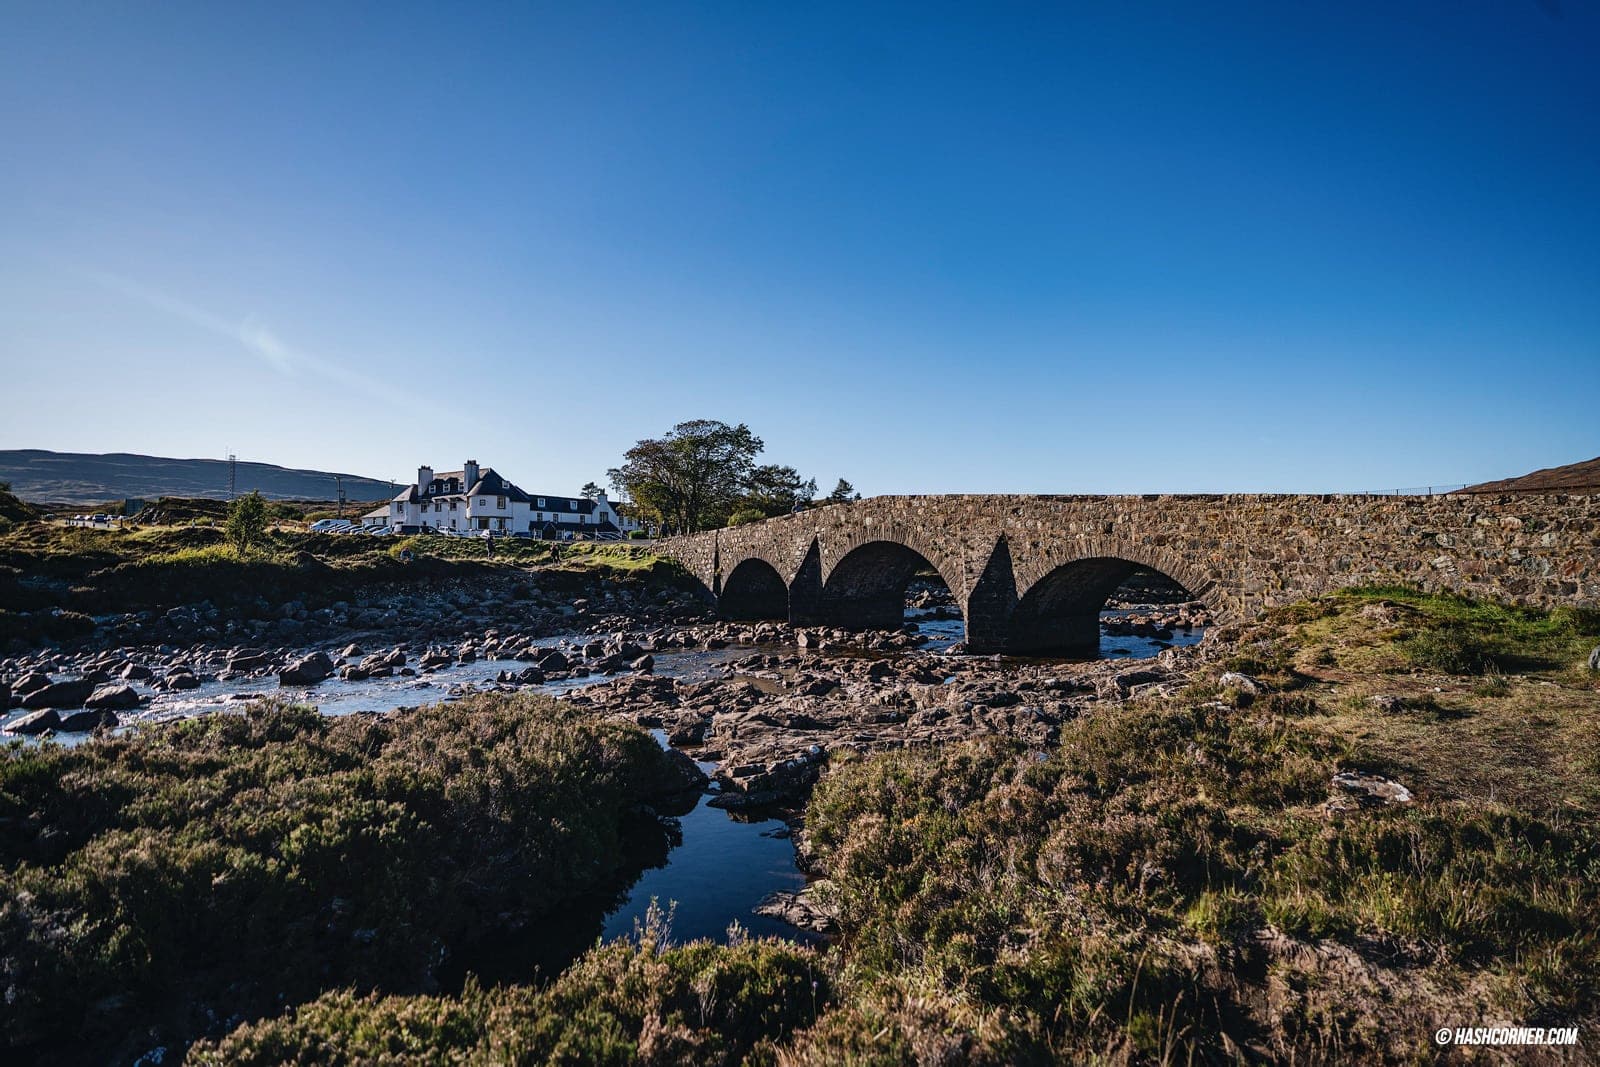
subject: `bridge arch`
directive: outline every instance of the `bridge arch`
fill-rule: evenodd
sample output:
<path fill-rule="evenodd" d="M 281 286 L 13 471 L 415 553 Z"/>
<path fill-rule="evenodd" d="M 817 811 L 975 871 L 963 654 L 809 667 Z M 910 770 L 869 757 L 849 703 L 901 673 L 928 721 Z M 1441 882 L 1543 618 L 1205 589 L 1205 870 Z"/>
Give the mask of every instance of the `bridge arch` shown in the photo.
<path fill-rule="evenodd" d="M 776 566 L 762 556 L 752 555 L 738 562 L 722 581 L 718 606 L 720 614 L 726 618 L 740 620 L 787 620 L 789 616 L 789 587 Z"/>
<path fill-rule="evenodd" d="M 823 580 L 819 607 L 821 620 L 829 624 L 861 628 L 898 629 L 904 622 L 907 590 L 914 576 L 925 568 L 934 570 L 960 601 L 963 584 L 960 571 L 952 573 L 935 558 L 897 539 L 869 539 L 857 544 L 836 559 Z"/>
<path fill-rule="evenodd" d="M 1100 614 L 1111 594 L 1139 569 L 1151 570 L 1180 585 L 1191 599 L 1204 601 L 1215 583 L 1184 560 L 1146 546 L 1105 543 L 1058 551 L 1032 562 L 1026 573 L 1017 575 L 1018 597 L 1005 627 L 1004 644 L 1013 653 L 1048 653 L 1098 657 L 1100 642 Z"/>

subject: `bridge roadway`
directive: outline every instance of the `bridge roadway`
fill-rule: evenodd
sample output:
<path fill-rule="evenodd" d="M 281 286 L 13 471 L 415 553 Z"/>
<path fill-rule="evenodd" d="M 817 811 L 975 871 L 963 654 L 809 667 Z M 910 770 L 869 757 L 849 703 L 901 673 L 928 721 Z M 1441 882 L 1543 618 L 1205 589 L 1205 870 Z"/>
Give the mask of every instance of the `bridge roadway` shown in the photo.
<path fill-rule="evenodd" d="M 977 495 L 889 496 L 814 509 L 749 525 L 664 539 L 656 547 L 688 568 L 723 614 L 732 618 L 785 618 L 799 625 L 823 624 L 857 628 L 900 626 L 906 588 L 917 570 L 930 566 L 944 579 L 962 611 L 969 648 L 980 652 L 1095 654 L 1099 641 L 1098 614 L 1110 594 L 1138 565 L 1154 569 L 1179 582 L 1222 621 L 1249 619 L 1263 608 L 1351 585 L 1400 582 L 1545 607 L 1563 603 L 1600 607 L 1600 494 L 1389 496 L 1232 494 L 1226 495 L 1072 496 Z"/>

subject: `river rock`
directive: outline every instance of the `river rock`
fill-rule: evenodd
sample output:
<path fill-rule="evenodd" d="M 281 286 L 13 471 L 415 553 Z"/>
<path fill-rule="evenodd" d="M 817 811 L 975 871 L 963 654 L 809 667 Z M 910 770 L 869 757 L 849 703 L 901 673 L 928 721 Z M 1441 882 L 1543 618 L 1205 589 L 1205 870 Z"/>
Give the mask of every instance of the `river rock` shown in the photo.
<path fill-rule="evenodd" d="M 797 892 L 777 891 L 768 895 L 753 909 L 755 913 L 777 919 L 795 927 L 823 934 L 834 928 L 835 920 L 831 912 L 818 901 L 815 889 L 827 883 L 818 881 Z"/>
<path fill-rule="evenodd" d="M 79 732 L 91 730 L 100 726 L 115 727 L 119 720 L 112 710 L 101 708 L 85 708 L 60 715 L 59 729 L 66 732 Z"/>
<path fill-rule="evenodd" d="M 198 677 L 191 671 L 185 669 L 170 673 L 165 679 L 163 684 L 168 690 L 177 691 L 191 690 L 199 687 L 201 683 Z"/>
<path fill-rule="evenodd" d="M 648 674 L 653 672 L 655 663 L 653 655 L 646 654 L 632 661 L 630 664 L 631 669 L 636 672 Z"/>
<path fill-rule="evenodd" d="M 15 693 L 24 696 L 43 688 L 51 684 L 51 680 L 48 675 L 38 671 L 34 671 L 23 675 L 15 682 L 12 688 Z"/>
<path fill-rule="evenodd" d="M 236 649 L 229 656 L 227 662 L 227 669 L 231 671 L 246 672 L 260 669 L 267 666 L 271 658 L 267 652 L 259 649 Z"/>
<path fill-rule="evenodd" d="M 59 717 L 56 711 L 47 709 L 25 714 L 4 727 L 6 732 L 15 734 L 34 735 L 59 726 Z"/>
<path fill-rule="evenodd" d="M 280 671 L 278 677 L 280 686 L 312 686 L 333 674 L 334 666 L 330 657 L 325 653 L 319 651 L 293 661 Z"/>
<path fill-rule="evenodd" d="M 130 662 L 119 672 L 119 676 L 126 681 L 146 681 L 153 677 L 153 672 L 146 666 Z"/>
<path fill-rule="evenodd" d="M 668 770 L 667 778 L 663 785 L 662 793 L 677 793 L 704 788 L 710 779 L 691 757 L 675 748 L 668 748 L 665 753 Z"/>
<path fill-rule="evenodd" d="M 81 707 L 95 689 L 95 682 L 79 680 L 52 683 L 28 693 L 22 703 L 22 707 L 29 710 L 47 708 L 72 708 Z"/>
<path fill-rule="evenodd" d="M 126 684 L 118 686 L 104 686 L 95 690 L 85 702 L 85 707 L 92 709 L 127 709 L 137 707 L 141 702 L 142 698 L 136 690 Z"/>

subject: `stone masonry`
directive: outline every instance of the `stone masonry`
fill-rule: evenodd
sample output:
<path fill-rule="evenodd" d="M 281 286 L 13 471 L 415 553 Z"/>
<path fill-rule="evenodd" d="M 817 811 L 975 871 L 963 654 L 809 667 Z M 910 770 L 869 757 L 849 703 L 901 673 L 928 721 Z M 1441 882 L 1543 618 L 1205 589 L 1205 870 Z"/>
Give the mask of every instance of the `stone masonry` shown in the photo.
<path fill-rule="evenodd" d="M 969 648 L 981 651 L 1086 651 L 1098 646 L 1098 613 L 1106 598 L 1136 565 L 1150 567 L 1178 581 L 1224 621 L 1248 619 L 1263 608 L 1350 585 L 1397 582 L 1538 606 L 1568 603 L 1600 607 L 1600 495 L 1408 496 L 1234 495 L 1131 496 L 897 496 L 823 507 L 746 526 L 666 539 L 659 550 L 682 563 L 730 618 L 787 618 L 799 625 L 898 626 L 906 585 L 916 570 L 930 565 L 943 577 L 964 614 Z"/>

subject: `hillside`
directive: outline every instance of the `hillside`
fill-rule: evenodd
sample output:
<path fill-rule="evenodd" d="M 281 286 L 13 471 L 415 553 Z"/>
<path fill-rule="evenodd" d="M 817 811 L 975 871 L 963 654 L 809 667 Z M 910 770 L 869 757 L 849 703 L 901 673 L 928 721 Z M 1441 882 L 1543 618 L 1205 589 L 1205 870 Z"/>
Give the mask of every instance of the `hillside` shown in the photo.
<path fill-rule="evenodd" d="M 1470 493 L 1531 492 L 1589 492 L 1600 491 L 1600 456 L 1589 460 L 1557 467 L 1543 469 L 1518 477 L 1487 482 L 1467 487 L 1460 491 Z"/>
<path fill-rule="evenodd" d="M 152 499 L 163 496 L 227 499 L 229 488 L 229 466 L 226 460 L 169 458 L 120 453 L 106 454 L 61 453 L 43 450 L 0 450 L 0 482 L 10 482 L 14 493 L 24 501 L 85 505 L 126 498 Z M 290 469 L 270 464 L 240 461 L 236 466 L 237 491 L 243 493 L 258 489 L 265 497 L 276 499 L 333 500 L 338 495 L 334 472 Z M 376 500 L 392 497 L 394 490 L 389 481 L 340 474 L 347 497 L 352 500 Z"/>

